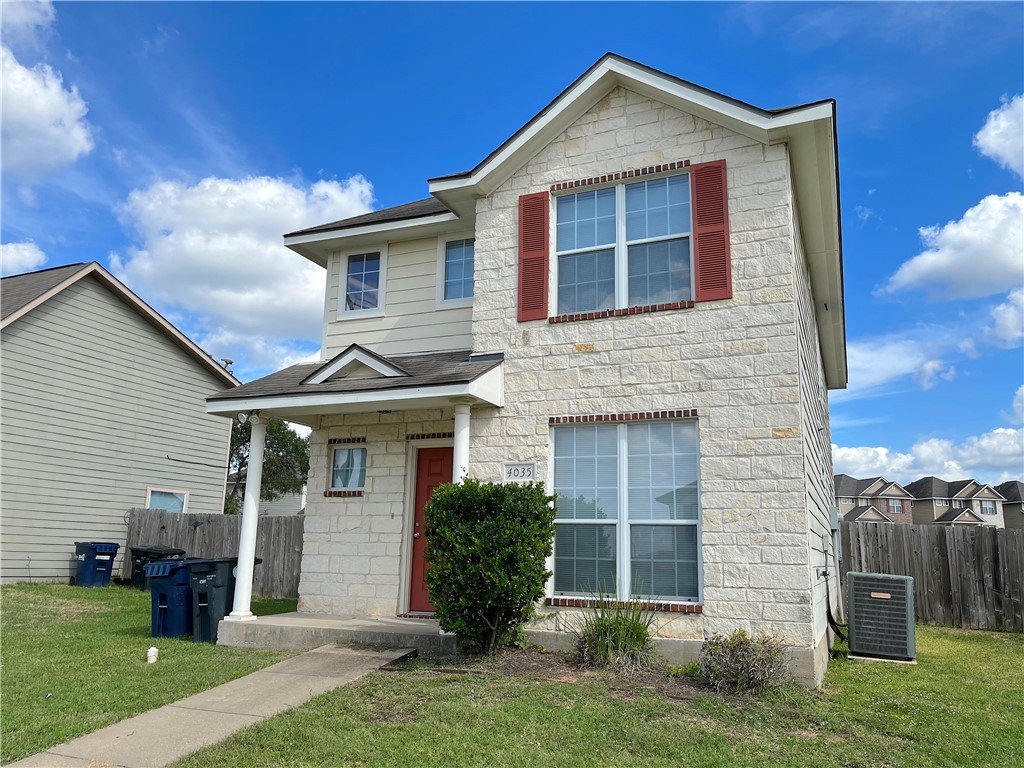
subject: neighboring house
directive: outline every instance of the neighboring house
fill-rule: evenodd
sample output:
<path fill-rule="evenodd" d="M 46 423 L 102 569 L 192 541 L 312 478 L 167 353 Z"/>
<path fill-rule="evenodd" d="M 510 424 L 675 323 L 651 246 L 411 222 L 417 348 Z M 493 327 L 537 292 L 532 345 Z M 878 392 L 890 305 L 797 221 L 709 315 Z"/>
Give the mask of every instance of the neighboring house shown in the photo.
<path fill-rule="evenodd" d="M 835 502 L 839 508 L 840 516 L 851 522 L 882 522 L 904 524 L 912 524 L 913 496 L 899 484 L 880 477 L 860 479 L 843 474 L 834 475 Z"/>
<path fill-rule="evenodd" d="M 948 482 L 933 476 L 927 476 L 907 485 L 907 490 L 915 497 L 914 508 L 914 524 L 985 525 L 1004 527 L 1003 496 L 992 486 L 970 479 Z"/>
<path fill-rule="evenodd" d="M 306 503 L 307 486 L 303 484 L 302 491 L 295 493 L 285 493 L 272 500 L 259 499 L 258 511 L 260 515 L 285 516 L 303 514 Z M 237 494 L 240 501 L 244 497 L 245 489 L 245 474 L 243 470 L 241 482 L 237 482 L 236 473 L 229 473 L 226 492 L 229 496 L 237 484 Z"/>
<path fill-rule="evenodd" d="M 640 595 L 659 603 L 658 632 L 692 657 L 707 634 L 739 630 L 774 633 L 790 646 L 796 675 L 810 684 L 820 683 L 828 658 L 825 570 L 837 597 L 829 516 L 834 497 L 827 390 L 847 386 L 834 101 L 778 110 L 760 109 L 619 57 L 608 54 L 471 171 L 429 180 L 431 198 L 288 234 L 284 244 L 327 270 L 323 349 L 327 362 L 298 365 L 210 398 L 207 410 L 227 416 L 254 410 L 313 427 L 300 594 L 301 611 L 326 614 L 388 616 L 431 611 L 424 574 L 423 505 L 436 485 L 469 476 L 485 481 L 541 480 L 558 495 L 557 530 L 544 612 L 572 612 L 599 588 L 622 599 Z M 564 630 L 565 622 L 542 613 L 537 625 Z"/>
<path fill-rule="evenodd" d="M 0 469 L 2 530 L 0 574 L 4 580 L 68 580 L 76 541 L 113 541 L 125 545 L 127 509 L 134 507 L 164 508 L 176 512 L 222 512 L 230 423 L 205 413 L 205 397 L 237 386 L 237 379 L 96 263 L 71 265 L 3 278 L 0 283 L 2 366 L 2 428 Z"/>
<path fill-rule="evenodd" d="M 995 491 L 1004 498 L 1003 507 L 1003 516 L 1005 528 L 1024 528 L 1024 482 L 1013 480 L 995 486 Z"/>

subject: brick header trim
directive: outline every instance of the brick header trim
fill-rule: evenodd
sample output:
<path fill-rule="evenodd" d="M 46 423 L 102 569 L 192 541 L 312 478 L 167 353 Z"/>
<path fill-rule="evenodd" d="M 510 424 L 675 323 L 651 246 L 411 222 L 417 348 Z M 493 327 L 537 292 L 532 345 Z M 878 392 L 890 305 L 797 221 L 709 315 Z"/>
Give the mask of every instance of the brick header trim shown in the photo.
<path fill-rule="evenodd" d="M 406 436 L 406 440 L 442 439 L 454 439 L 454 432 L 437 432 L 435 433 L 430 433 L 410 434 Z"/>
<path fill-rule="evenodd" d="M 349 498 L 362 497 L 365 493 L 361 490 L 329 490 L 324 492 L 324 497 L 329 498 Z"/>
<path fill-rule="evenodd" d="M 590 186 L 612 182 L 686 168 L 690 166 L 690 160 L 684 160 L 618 172 L 610 174 L 558 183 L 551 185 L 550 192 L 556 192 L 576 188 Z"/>
<path fill-rule="evenodd" d="M 695 614 L 702 614 L 703 606 L 699 604 L 689 604 L 658 602 L 640 602 L 641 610 L 672 613 Z M 555 607 L 588 608 L 596 606 L 597 601 L 585 598 L 565 597 L 554 597 L 544 599 L 544 606 Z M 606 605 L 625 607 L 632 604 L 622 603 L 614 603 L 605 600 Z"/>
<path fill-rule="evenodd" d="M 351 444 L 366 443 L 366 437 L 348 437 L 346 438 L 328 438 L 328 445 Z"/>
<path fill-rule="evenodd" d="M 696 305 L 694 301 L 681 301 L 653 305 L 603 310 L 591 312 L 558 315 L 549 317 L 547 321 L 551 324 L 618 317 L 664 311 L 691 309 Z"/>
<path fill-rule="evenodd" d="M 567 416 L 555 416 L 549 417 L 549 425 L 555 425 L 585 423 L 630 422 L 690 418 L 696 418 L 698 414 L 696 409 L 608 414 L 599 414 Z"/>

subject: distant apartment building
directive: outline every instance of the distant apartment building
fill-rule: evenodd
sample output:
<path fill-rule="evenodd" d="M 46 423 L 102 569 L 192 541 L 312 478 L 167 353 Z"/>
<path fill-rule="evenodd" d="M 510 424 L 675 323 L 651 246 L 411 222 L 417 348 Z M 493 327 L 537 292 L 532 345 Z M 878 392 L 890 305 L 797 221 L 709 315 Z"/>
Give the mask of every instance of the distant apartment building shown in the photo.
<path fill-rule="evenodd" d="M 1004 496 L 995 488 L 972 479 L 966 479 L 949 482 L 930 475 L 909 484 L 906 488 L 914 496 L 913 519 L 914 524 L 986 525 L 1004 528 Z"/>
<path fill-rule="evenodd" d="M 836 499 L 842 518 L 850 522 L 875 522 L 905 524 L 910 524 L 916 520 L 913 495 L 898 483 L 889 481 L 882 477 L 859 479 L 844 474 L 834 475 Z"/>

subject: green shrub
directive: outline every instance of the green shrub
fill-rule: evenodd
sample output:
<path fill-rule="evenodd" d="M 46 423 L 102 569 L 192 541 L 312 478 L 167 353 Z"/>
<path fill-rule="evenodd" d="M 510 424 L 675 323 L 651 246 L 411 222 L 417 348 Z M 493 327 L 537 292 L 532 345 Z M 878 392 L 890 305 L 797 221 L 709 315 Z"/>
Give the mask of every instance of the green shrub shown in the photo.
<path fill-rule="evenodd" d="M 550 574 L 546 567 L 555 532 L 553 498 L 545 494 L 543 484 L 493 484 L 467 479 L 461 485 L 449 484 L 438 486 L 426 507 L 426 555 L 430 565 L 426 577 L 430 598 L 442 629 L 453 632 L 463 641 L 466 650 L 490 654 L 517 641 Z"/>
<path fill-rule="evenodd" d="M 673 678 L 688 678 L 698 680 L 702 678 L 700 666 L 698 662 L 692 661 L 679 666 L 673 666 L 668 668 L 668 677 Z"/>
<path fill-rule="evenodd" d="M 784 645 L 776 638 L 765 634 L 753 639 L 743 630 L 738 630 L 727 636 L 716 634 L 704 642 L 699 658 L 700 674 L 703 679 L 720 691 L 760 693 L 766 690 L 780 687 L 790 680 Z"/>
<path fill-rule="evenodd" d="M 608 667 L 625 674 L 651 669 L 655 662 L 654 646 L 651 629 L 655 620 L 655 613 L 645 610 L 641 601 L 633 600 L 621 603 L 598 596 L 584 612 L 575 630 L 577 659 L 582 665 L 590 667 Z"/>

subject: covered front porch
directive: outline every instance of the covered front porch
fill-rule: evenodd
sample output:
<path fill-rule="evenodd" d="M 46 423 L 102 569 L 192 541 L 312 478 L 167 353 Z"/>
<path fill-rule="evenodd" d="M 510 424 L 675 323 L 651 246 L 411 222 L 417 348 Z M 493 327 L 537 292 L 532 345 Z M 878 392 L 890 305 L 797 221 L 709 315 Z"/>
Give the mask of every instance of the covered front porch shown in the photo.
<path fill-rule="evenodd" d="M 247 420 L 252 424 L 248 476 L 243 505 L 236 589 L 232 611 L 225 621 L 227 643 L 245 643 L 251 631 L 228 626 L 236 623 L 263 624 L 269 620 L 251 615 L 252 569 L 267 417 L 274 417 L 310 426 L 310 467 L 297 618 L 314 617 L 353 621 L 402 621 L 395 617 L 432 611 L 423 581 L 426 564 L 422 509 L 437 484 L 462 481 L 470 466 L 470 434 L 475 410 L 503 407 L 502 356 L 459 352 L 384 358 L 355 345 L 326 363 L 294 366 L 208 400 L 207 412 Z"/>

